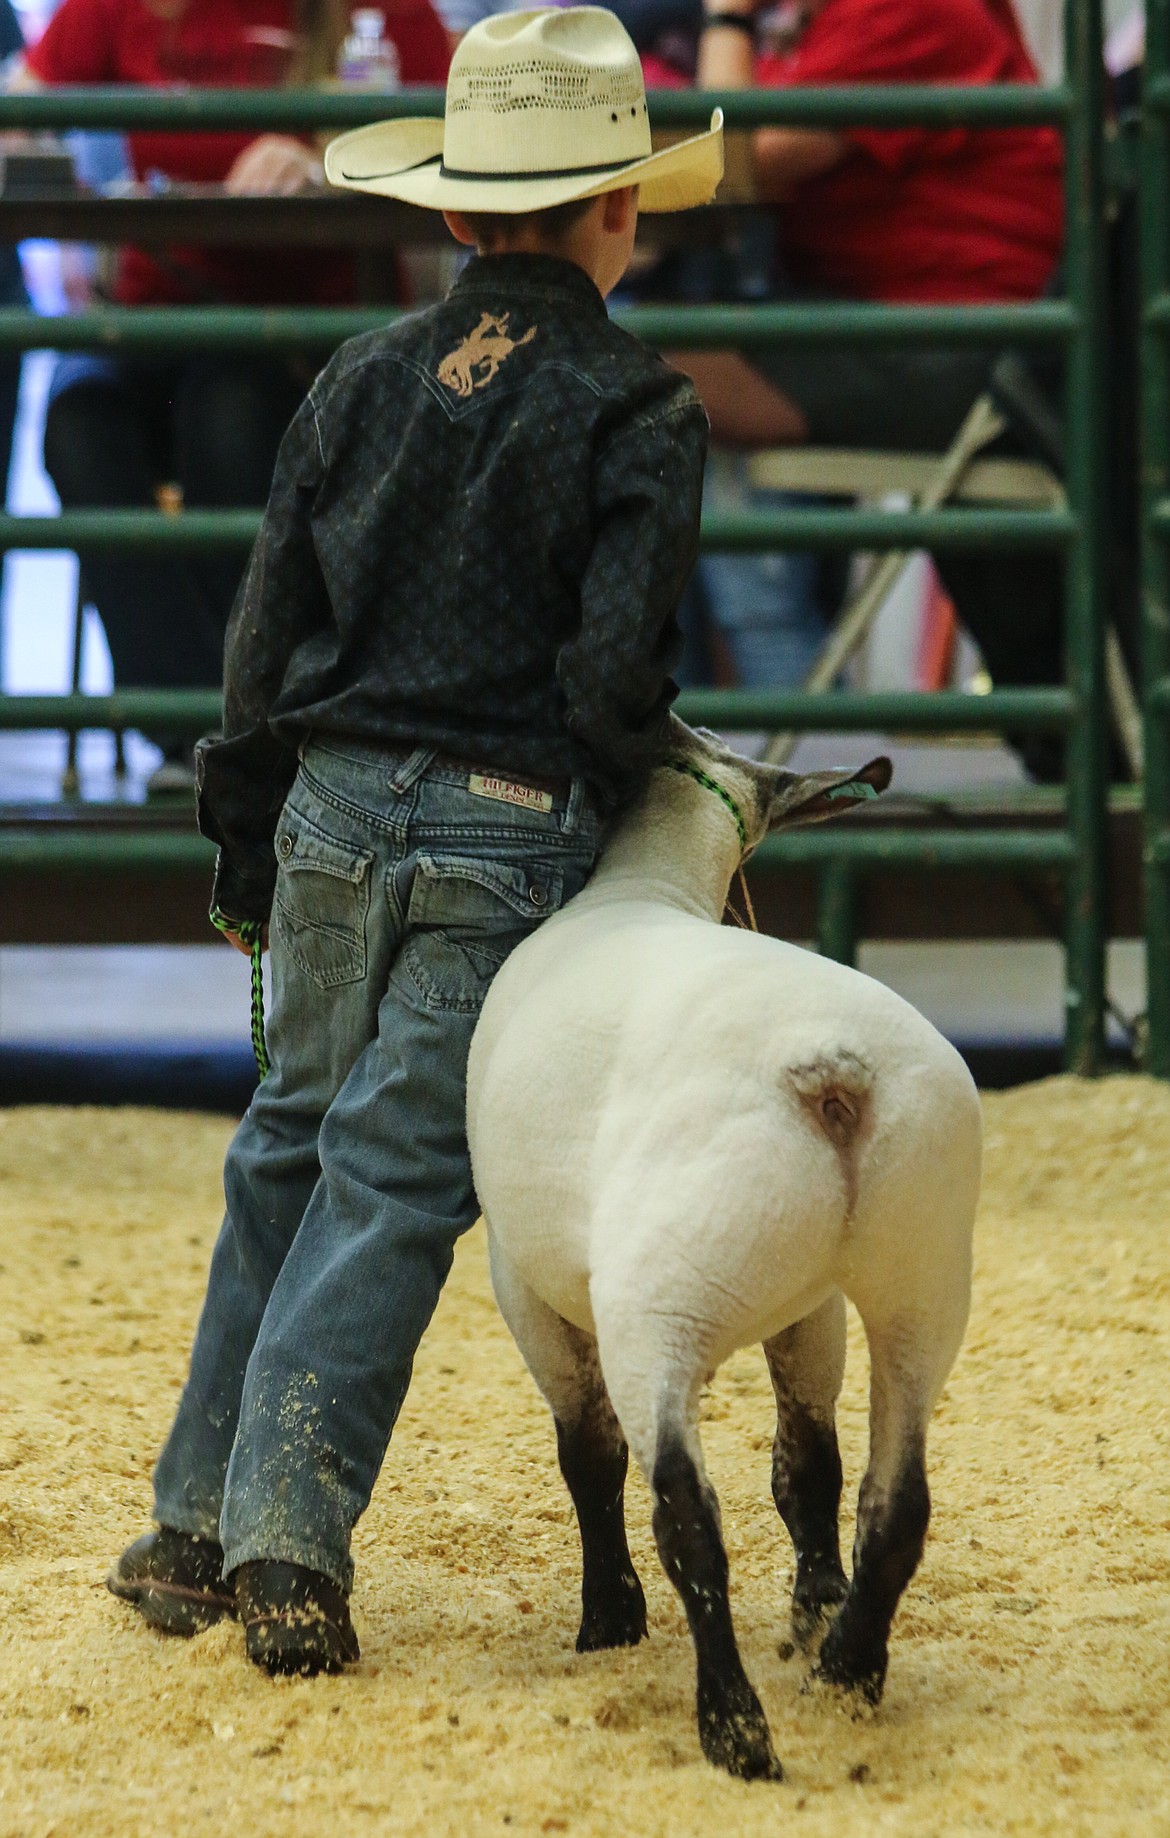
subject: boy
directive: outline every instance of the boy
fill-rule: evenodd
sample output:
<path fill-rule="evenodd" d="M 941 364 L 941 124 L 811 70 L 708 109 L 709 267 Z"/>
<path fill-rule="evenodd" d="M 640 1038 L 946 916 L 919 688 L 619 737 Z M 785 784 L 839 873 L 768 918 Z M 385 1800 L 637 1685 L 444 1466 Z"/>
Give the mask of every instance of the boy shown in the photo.
<path fill-rule="evenodd" d="M 720 128 L 652 156 L 639 63 L 624 29 L 603 9 L 581 8 L 492 17 L 467 35 L 451 67 L 445 121 L 386 122 L 335 141 L 326 163 L 332 180 L 443 209 L 454 235 L 480 249 L 444 303 L 343 348 L 321 375 L 283 443 L 267 511 L 228 630 L 224 735 L 200 747 L 200 827 L 221 846 L 212 915 L 238 944 L 242 927 L 272 922 L 271 1066 L 226 1156 L 226 1212 L 179 1412 L 154 1474 L 157 1528 L 128 1547 L 108 1580 L 155 1627 L 183 1633 L 238 1612 L 251 1659 L 272 1673 L 334 1671 L 359 1655 L 348 1607 L 351 1529 L 367 1503 L 458 1237 L 477 1217 L 464 1131 L 466 1057 L 491 976 L 524 935 L 582 887 L 596 859 L 604 813 L 637 790 L 655 759 L 672 690 L 676 603 L 696 553 L 706 422 L 690 385 L 608 321 L 603 301 L 629 261 L 639 205 L 675 209 L 710 198 L 721 171 Z"/>

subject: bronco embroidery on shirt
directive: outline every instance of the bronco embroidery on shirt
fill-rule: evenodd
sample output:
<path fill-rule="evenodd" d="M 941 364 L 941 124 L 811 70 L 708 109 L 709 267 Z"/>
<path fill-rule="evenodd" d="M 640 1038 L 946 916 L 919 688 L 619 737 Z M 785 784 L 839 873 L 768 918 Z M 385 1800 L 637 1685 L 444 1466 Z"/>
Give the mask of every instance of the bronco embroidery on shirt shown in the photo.
<path fill-rule="evenodd" d="M 513 351 L 530 342 L 535 337 L 537 328 L 533 326 L 522 337 L 514 340 L 508 336 L 509 313 L 497 317 L 485 312 L 476 328 L 439 365 L 437 375 L 439 381 L 463 399 L 492 382 L 503 363 Z"/>

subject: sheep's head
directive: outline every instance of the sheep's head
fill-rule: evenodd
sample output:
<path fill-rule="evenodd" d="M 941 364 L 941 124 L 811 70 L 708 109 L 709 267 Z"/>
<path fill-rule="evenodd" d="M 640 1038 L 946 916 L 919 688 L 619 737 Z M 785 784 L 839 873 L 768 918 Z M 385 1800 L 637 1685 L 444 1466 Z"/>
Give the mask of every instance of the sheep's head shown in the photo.
<path fill-rule="evenodd" d="M 800 775 L 781 767 L 743 757 L 706 729 L 692 729 L 672 715 L 667 759 L 684 763 L 706 775 L 733 800 L 742 818 L 749 853 L 770 830 L 818 821 L 841 814 L 887 789 L 893 774 L 890 760 L 880 755 L 853 772 L 845 768 Z"/>

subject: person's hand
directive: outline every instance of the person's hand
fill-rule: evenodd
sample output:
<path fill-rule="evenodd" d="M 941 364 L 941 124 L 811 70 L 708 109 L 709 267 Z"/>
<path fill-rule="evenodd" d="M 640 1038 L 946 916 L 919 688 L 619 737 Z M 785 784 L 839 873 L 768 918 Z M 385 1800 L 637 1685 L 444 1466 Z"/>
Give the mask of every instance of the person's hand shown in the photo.
<path fill-rule="evenodd" d="M 239 933 L 225 926 L 219 927 L 225 939 L 238 951 L 250 959 L 252 955 L 252 947 L 241 939 Z M 268 950 L 269 938 L 268 926 L 264 925 L 261 935 L 261 949 L 264 953 Z"/>
<path fill-rule="evenodd" d="M 301 142 L 289 136 L 265 134 L 250 142 L 236 158 L 225 180 L 226 192 L 236 195 L 291 196 L 321 185 L 324 179 L 323 167 L 315 153 Z"/>

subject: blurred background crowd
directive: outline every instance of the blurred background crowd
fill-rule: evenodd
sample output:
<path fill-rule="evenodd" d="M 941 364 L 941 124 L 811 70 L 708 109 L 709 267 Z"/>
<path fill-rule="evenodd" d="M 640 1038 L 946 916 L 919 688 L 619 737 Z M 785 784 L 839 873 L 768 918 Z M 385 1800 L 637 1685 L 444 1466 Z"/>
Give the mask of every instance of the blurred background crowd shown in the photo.
<path fill-rule="evenodd" d="M 1059 295 L 1062 284 L 1062 146 L 1052 128 L 766 128 L 732 140 L 727 195 L 737 207 L 704 245 L 643 251 L 622 299 L 661 302 L 851 301 L 916 304 L 1010 302 Z M 944 456 L 989 388 L 1002 426 L 985 454 L 1038 459 L 1059 475 L 1061 378 L 1056 364 L 1012 355 L 1014 386 L 1004 385 L 1004 354 L 968 346 L 792 344 L 763 351 L 673 351 L 669 359 L 693 378 L 712 422 L 707 504 L 720 512 L 822 502 L 847 488 L 777 485 L 760 457 L 797 449 Z M 385 0 L 376 8 L 335 0 L 64 0 L 20 9 L 0 0 L 0 49 L 9 88 L 81 83 L 216 87 L 356 83 L 384 89 L 444 82 L 452 46 L 493 0 Z M 61 507 L 249 507 L 263 504 L 281 435 L 313 375 L 309 358 L 194 354 L 154 359 L 76 354 L 56 358 L 35 406 L 37 451 Z M 1062 17 L 1056 0 L 615 0 L 653 87 L 772 88 L 850 84 L 1028 84 L 1060 76 Z M 1049 683 L 1062 677 L 1060 558 L 975 551 L 919 560 L 897 590 L 913 634 L 905 674 L 920 688 Z M 864 560 L 807 553 L 704 555 L 683 601 L 683 681 L 771 689 L 814 682 L 828 636 L 864 574 Z M 88 304 L 346 304 L 370 298 L 370 279 L 346 252 L 233 248 L 93 251 L 70 246 L 32 260 L 0 250 L 0 303 L 79 308 Z M 212 687 L 241 565 L 239 555 L 167 557 L 95 551 L 80 557 L 80 595 L 101 625 L 113 680 L 121 687 Z M 227 193 L 281 195 L 322 187 L 319 141 L 310 136 L 146 132 L 67 137 L 79 180 L 96 188 L 222 187 Z M 1134 667 L 1136 467 L 1132 424 L 1115 415 L 1113 612 L 1123 652 Z M 1111 201 L 1114 340 L 1120 389 L 1136 335 L 1128 201 Z M 1110 32 L 1110 108 L 1123 113 L 1141 76 L 1142 16 L 1118 0 Z M 396 305 L 424 299 L 453 274 L 451 264 L 384 263 L 376 297 Z M 150 789 L 177 792 L 190 783 L 187 742 L 162 734 Z M 17 404 L 19 364 L 0 360 L 0 460 L 7 468 Z M 1038 740 L 1023 755 L 1031 777 L 1060 776 L 1054 743 Z"/>

